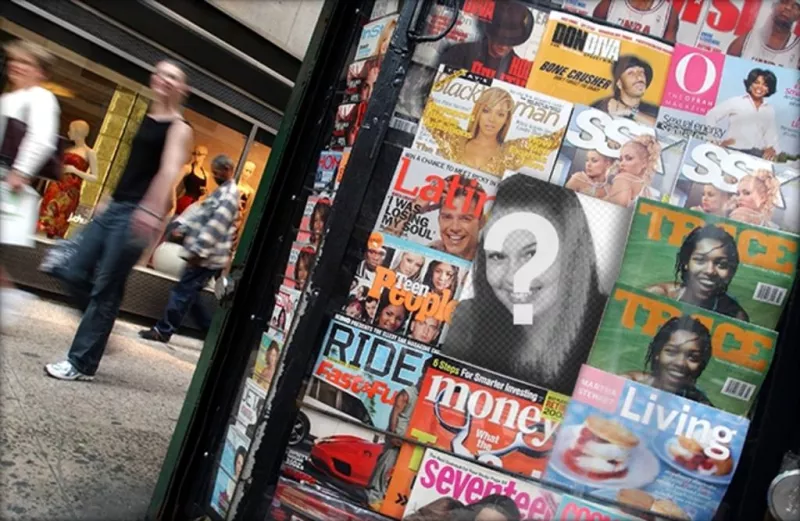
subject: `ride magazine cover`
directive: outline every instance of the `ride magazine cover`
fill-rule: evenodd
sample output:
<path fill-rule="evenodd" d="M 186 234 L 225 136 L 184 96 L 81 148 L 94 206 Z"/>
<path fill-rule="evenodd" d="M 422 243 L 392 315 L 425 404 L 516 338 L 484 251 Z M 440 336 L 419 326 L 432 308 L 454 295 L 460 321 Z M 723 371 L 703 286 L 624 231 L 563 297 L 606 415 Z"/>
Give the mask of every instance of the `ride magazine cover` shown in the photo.
<path fill-rule="evenodd" d="M 413 136 L 417 131 L 417 127 L 439 66 L 443 64 L 524 87 L 533 64 L 547 20 L 547 12 L 514 0 L 467 0 L 460 11 L 454 15 L 452 6 L 437 3 L 431 7 L 425 26 L 425 35 L 440 34 L 447 28 L 453 17 L 457 16 L 454 28 L 441 39 L 434 42 L 422 42 L 416 47 L 411 64 L 390 124 L 394 128 Z"/>
<path fill-rule="evenodd" d="M 472 260 L 477 243 L 480 224 L 490 212 L 499 181 L 496 177 L 443 159 L 438 156 L 405 148 L 398 163 L 391 185 L 379 213 L 375 228 L 383 232 L 401 237 L 422 245 L 440 249 L 467 260 Z"/>
<path fill-rule="evenodd" d="M 546 480 L 565 486 L 579 494 L 623 503 L 657 514 L 694 521 L 711 521 L 738 466 L 749 424 L 747 419 L 584 365 L 566 412 L 545 476 Z"/>
<path fill-rule="evenodd" d="M 639 197 L 661 200 L 669 199 L 685 150 L 687 139 L 674 136 L 626 118 L 613 117 L 600 110 L 582 105 L 575 106 L 550 182 L 596 198 L 624 206 L 632 206 Z"/>
<path fill-rule="evenodd" d="M 413 149 L 437 155 L 447 160 L 499 177 L 519 172 L 546 181 L 549 177 L 572 110 L 571 103 L 521 87 L 442 64 L 439 69 L 414 140 Z"/>
<path fill-rule="evenodd" d="M 445 356 L 435 355 L 427 361 L 421 382 L 419 395 L 406 434 L 421 443 L 515 473 L 538 478 L 542 477 L 564 411 L 570 398 Z M 380 512 L 396 519 L 401 517 L 415 477 L 419 456 L 424 449 L 418 445 L 402 444 L 386 494 L 371 499 L 370 504 L 381 502 Z"/>
<path fill-rule="evenodd" d="M 587 364 L 591 366 L 685 398 L 741 416 L 747 416 L 770 366 L 777 340 L 777 333 L 712 311 L 651 293 L 623 284 L 617 284 L 609 297 Z"/>
<path fill-rule="evenodd" d="M 657 129 L 676 135 L 697 138 L 780 163 L 791 162 L 797 163 L 800 156 L 800 71 L 756 62 L 684 45 L 676 45 L 657 122 Z"/>
<path fill-rule="evenodd" d="M 528 88 L 575 103 L 586 104 L 615 116 L 626 117 L 645 125 L 654 126 L 663 93 L 672 50 L 671 46 L 648 37 L 588 21 L 571 14 L 553 11 L 550 15 L 534 68 L 527 83 Z"/>
<path fill-rule="evenodd" d="M 656 201 L 640 200 L 636 206 L 618 282 L 674 300 L 691 304 L 774 331 L 788 298 L 795 276 L 800 238 L 796 235 L 734 221 L 711 214 L 678 207 Z"/>
<path fill-rule="evenodd" d="M 800 162 L 777 163 L 693 138 L 687 145 L 684 159 L 670 200 L 673 204 L 738 221 L 771 229 L 796 233 L 800 232 Z"/>

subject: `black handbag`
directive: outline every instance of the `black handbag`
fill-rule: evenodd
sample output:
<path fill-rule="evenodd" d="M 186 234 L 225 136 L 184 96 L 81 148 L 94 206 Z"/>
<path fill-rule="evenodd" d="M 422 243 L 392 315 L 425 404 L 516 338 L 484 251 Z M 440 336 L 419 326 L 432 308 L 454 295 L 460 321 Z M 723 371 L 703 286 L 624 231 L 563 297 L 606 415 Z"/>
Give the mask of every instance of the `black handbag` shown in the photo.
<path fill-rule="evenodd" d="M 24 137 L 27 132 L 27 124 L 23 121 L 13 118 L 7 118 L 4 138 L 0 150 L 0 158 L 10 168 L 13 164 L 15 160 L 20 146 Z M 57 136 L 56 144 L 56 148 L 37 173 L 34 176 L 56 181 L 60 180 L 62 173 L 63 156 L 68 144 L 68 140 L 61 136 Z"/>

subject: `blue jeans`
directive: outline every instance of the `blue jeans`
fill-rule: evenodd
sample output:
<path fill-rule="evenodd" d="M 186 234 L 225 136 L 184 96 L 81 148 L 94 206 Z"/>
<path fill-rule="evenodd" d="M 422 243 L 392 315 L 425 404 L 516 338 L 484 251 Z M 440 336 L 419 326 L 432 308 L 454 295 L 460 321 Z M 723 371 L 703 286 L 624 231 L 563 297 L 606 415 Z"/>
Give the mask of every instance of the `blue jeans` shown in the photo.
<path fill-rule="evenodd" d="M 77 370 L 87 375 L 94 375 L 105 350 L 107 342 L 118 314 L 128 276 L 146 247 L 146 241 L 132 235 L 130 228 L 132 214 L 137 204 L 112 202 L 103 213 L 90 222 L 83 231 L 77 251 L 70 260 L 70 264 L 63 273 L 62 279 L 70 293 L 84 312 L 68 354 L 68 359 Z"/>
<path fill-rule="evenodd" d="M 206 286 L 211 278 L 217 274 L 219 270 L 187 265 L 179 281 L 170 291 L 169 300 L 163 317 L 154 327 L 161 335 L 168 338 L 179 328 L 187 313 L 192 312 L 195 316 L 196 320 L 202 328 L 207 328 L 210 323 L 210 318 L 200 302 L 195 301 L 199 294 Z"/>

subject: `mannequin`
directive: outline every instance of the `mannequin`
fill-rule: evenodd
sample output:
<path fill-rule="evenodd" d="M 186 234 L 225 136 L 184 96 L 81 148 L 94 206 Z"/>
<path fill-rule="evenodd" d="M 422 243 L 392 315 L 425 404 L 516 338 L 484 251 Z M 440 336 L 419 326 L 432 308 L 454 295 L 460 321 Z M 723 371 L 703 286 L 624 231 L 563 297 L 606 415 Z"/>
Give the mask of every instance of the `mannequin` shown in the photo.
<path fill-rule="evenodd" d="M 98 173 L 97 166 L 97 158 L 93 149 L 85 142 L 91 127 L 84 120 L 75 120 L 70 123 L 68 131 L 68 137 L 75 145 L 65 151 L 63 159 L 63 175 L 61 180 L 49 182 L 41 202 L 38 226 L 39 231 L 46 234 L 50 238 L 63 238 L 69 226 L 69 218 L 79 205 L 82 185 L 83 181 L 96 182 Z"/>
<path fill-rule="evenodd" d="M 250 183 L 251 180 L 256 168 L 256 164 L 251 161 L 246 161 L 243 167 L 238 186 L 240 192 L 241 202 L 240 210 L 244 213 L 248 207 L 255 190 Z"/>
<path fill-rule="evenodd" d="M 198 145 L 193 149 L 191 162 L 185 165 L 182 172 L 182 180 L 178 185 L 176 193 L 176 197 L 177 201 L 175 215 L 179 215 L 189 206 L 205 195 L 207 191 L 208 175 L 203 165 L 208 154 L 208 148 L 202 145 Z"/>

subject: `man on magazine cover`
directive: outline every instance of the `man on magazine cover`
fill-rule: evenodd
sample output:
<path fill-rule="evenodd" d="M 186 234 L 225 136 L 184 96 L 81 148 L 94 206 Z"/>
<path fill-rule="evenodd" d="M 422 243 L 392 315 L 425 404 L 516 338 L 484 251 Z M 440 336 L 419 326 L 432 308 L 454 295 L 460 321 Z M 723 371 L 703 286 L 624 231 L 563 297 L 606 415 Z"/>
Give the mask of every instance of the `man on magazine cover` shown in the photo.
<path fill-rule="evenodd" d="M 374 280 L 376 268 L 382 264 L 386 255 L 386 249 L 377 241 L 370 237 L 362 262 L 358 266 L 355 275 L 356 278 L 361 279 L 362 285 L 370 286 Z"/>
<path fill-rule="evenodd" d="M 614 92 L 613 96 L 601 99 L 592 104 L 592 107 L 603 111 L 614 117 L 624 117 L 649 126 L 655 126 L 658 111 L 658 107 L 647 103 L 642 100 L 653 79 L 653 70 L 651 65 L 643 59 L 633 55 L 625 55 L 620 57 L 618 61 L 612 65 L 612 72 L 614 83 Z"/>
<path fill-rule="evenodd" d="M 769 19 L 762 25 L 736 38 L 730 45 L 727 50 L 728 55 L 740 57 L 771 64 L 792 68 L 800 68 L 800 39 L 793 32 L 795 24 L 800 18 L 800 0 L 773 0 L 773 8 Z"/>
<path fill-rule="evenodd" d="M 514 1 L 496 2 L 493 19 L 485 26 L 483 38 L 475 42 L 454 45 L 444 51 L 441 57 L 441 63 L 454 67 L 501 79 L 503 74 L 510 74 L 514 60 L 524 60 L 514 52 L 513 48 L 526 42 L 531 35 L 534 25 L 534 18 L 532 12 L 525 6 Z M 495 72 L 487 75 L 487 69 Z M 523 83 L 528 78 L 520 78 Z"/>
<path fill-rule="evenodd" d="M 658 36 L 672 42 L 676 41 L 679 24 L 679 16 L 678 9 L 673 9 L 672 0 L 601 0 L 597 5 L 593 13 L 594 18 L 607 21 L 618 26 L 626 28 L 642 34 Z"/>

